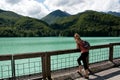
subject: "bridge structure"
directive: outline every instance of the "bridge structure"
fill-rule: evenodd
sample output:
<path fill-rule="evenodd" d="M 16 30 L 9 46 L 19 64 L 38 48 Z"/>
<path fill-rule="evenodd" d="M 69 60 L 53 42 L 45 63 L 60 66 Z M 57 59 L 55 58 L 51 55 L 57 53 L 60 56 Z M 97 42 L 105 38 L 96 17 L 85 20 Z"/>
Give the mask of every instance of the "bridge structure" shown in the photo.
<path fill-rule="evenodd" d="M 76 61 L 80 54 L 80 51 L 77 49 L 70 49 L 68 50 L 51 51 L 45 52 L 28 53 L 16 54 L 4 55 L 0 55 L 0 80 L 74 80 L 81 77 L 79 75 L 75 75 L 78 73 L 74 72 L 77 70 L 78 66 L 77 61 Z M 111 68 L 115 66 L 119 66 L 120 64 L 120 43 L 110 43 L 108 44 L 91 46 L 90 49 L 90 51 L 88 59 L 87 59 L 89 64 L 90 74 L 93 74 L 100 71 Z"/>

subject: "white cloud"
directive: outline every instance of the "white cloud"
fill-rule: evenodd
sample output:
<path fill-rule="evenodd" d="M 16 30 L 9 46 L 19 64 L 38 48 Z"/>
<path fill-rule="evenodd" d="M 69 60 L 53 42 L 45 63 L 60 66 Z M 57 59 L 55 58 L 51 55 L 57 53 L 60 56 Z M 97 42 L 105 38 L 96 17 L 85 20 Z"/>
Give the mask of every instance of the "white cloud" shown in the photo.
<path fill-rule="evenodd" d="M 48 6 L 49 10 L 54 11 L 52 10 L 60 9 L 65 11 L 72 12 L 75 10 L 78 12 L 79 11 L 77 11 L 79 7 L 79 3 L 80 5 L 85 1 L 83 0 L 51 0 L 53 1 L 49 0 L 45 0 L 44 4 Z"/>
<path fill-rule="evenodd" d="M 0 9 L 13 11 L 17 13 L 22 15 L 27 16 L 38 18 L 40 18 L 46 15 L 47 13 L 48 15 L 48 10 L 45 8 L 43 4 L 38 2 L 34 0 L 20 0 L 17 2 L 16 3 L 17 0 L 1 0 L 0 5 Z"/>
<path fill-rule="evenodd" d="M 5 3 L 15 4 L 20 2 L 22 0 L 4 0 L 7 2 Z"/>
<path fill-rule="evenodd" d="M 75 13 L 81 12 L 86 10 L 90 10 L 103 11 L 113 11 L 120 12 L 120 0 L 51 0 L 53 1 L 49 0 L 45 0 L 44 4 L 47 5 L 48 5 L 49 10 L 53 10 L 60 9 L 64 11 L 66 11 L 72 14 L 77 14 Z"/>
<path fill-rule="evenodd" d="M 44 0 L 44 3 L 43 0 L 42 0 L 42 2 L 41 2 L 38 0 L 1 0 L 0 3 L 0 9 L 6 10 L 13 11 L 17 13 L 22 15 L 27 16 L 38 18 L 42 18 L 43 17 L 49 13 L 57 9 L 60 9 L 67 12 L 72 14 L 76 14 L 80 12 L 82 12 L 86 10 L 90 10 L 103 11 L 113 11 L 120 12 L 120 0 Z"/>

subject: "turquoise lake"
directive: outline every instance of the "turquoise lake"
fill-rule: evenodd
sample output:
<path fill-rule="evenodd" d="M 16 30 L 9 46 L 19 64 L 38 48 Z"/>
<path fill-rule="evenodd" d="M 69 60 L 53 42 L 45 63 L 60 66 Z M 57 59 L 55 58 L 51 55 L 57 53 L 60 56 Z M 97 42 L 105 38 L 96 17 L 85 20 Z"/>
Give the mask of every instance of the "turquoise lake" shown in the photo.
<path fill-rule="evenodd" d="M 51 51 L 60 50 L 70 49 L 74 49 L 76 48 L 76 44 L 73 37 L 31 37 L 29 38 L 0 38 L 0 54 L 18 54 L 22 53 L 37 52 Z M 89 43 L 90 41 L 91 46 L 94 45 L 105 44 L 117 42 L 120 42 L 120 37 L 82 37 L 82 39 L 87 40 Z"/>

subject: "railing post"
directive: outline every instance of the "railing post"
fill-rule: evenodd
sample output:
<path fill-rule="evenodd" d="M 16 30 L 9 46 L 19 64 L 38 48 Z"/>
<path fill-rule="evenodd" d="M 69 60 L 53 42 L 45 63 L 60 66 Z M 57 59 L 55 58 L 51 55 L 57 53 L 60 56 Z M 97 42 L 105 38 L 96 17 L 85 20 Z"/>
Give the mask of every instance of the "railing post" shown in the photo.
<path fill-rule="evenodd" d="M 46 73 L 46 63 L 45 56 L 42 56 L 42 72 L 43 80 L 46 80 L 46 76 L 47 78 Z"/>
<path fill-rule="evenodd" d="M 50 55 L 46 53 L 43 57 L 42 55 L 42 68 L 43 80 L 47 80 L 48 77 L 48 80 L 52 80 L 51 77 L 51 66 L 50 61 L 51 63 L 50 59 Z"/>
<path fill-rule="evenodd" d="M 113 61 L 113 44 L 110 43 L 109 52 L 109 59 L 112 63 Z"/>
<path fill-rule="evenodd" d="M 15 61 L 13 55 L 12 56 L 11 63 L 12 75 L 12 80 L 16 80 L 16 77 L 15 74 L 16 76 L 15 71 Z"/>
<path fill-rule="evenodd" d="M 51 77 L 51 62 L 50 55 L 48 54 L 45 55 L 46 59 L 46 75 L 48 79 L 48 80 L 52 80 Z"/>

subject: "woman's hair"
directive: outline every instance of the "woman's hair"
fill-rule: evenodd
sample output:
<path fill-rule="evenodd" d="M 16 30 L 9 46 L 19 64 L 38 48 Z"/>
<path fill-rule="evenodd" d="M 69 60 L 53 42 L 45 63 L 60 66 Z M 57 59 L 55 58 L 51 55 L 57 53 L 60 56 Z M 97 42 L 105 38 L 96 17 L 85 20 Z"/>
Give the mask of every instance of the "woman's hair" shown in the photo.
<path fill-rule="evenodd" d="M 80 35 L 77 33 L 75 33 L 74 36 L 74 38 L 80 39 L 81 41 Z"/>

